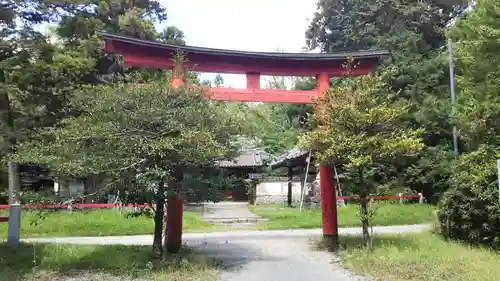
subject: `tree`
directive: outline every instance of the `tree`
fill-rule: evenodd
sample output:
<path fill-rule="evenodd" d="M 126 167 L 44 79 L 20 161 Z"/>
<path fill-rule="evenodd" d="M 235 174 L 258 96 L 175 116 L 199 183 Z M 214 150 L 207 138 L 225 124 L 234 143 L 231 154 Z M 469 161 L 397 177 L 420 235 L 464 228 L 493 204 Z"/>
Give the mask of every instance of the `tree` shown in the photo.
<path fill-rule="evenodd" d="M 162 42 L 167 44 L 180 45 L 185 45 L 184 34 L 181 30 L 176 27 L 172 26 L 168 26 L 170 27 L 165 28 L 159 35 L 157 39 Z"/>
<path fill-rule="evenodd" d="M 500 47 L 500 25 L 497 20 L 500 15 L 500 6 L 497 0 L 479 0 L 474 8 L 455 23 L 449 30 L 449 35 L 453 42 L 457 68 L 457 101 L 454 119 L 458 129 L 461 142 L 461 155 L 452 166 L 453 172 L 450 178 L 450 188 L 444 195 L 439 207 L 439 216 L 443 232 L 446 237 L 474 244 L 481 244 L 500 249 L 499 237 L 500 229 L 500 201 L 498 193 L 496 161 L 499 157 L 499 125 L 500 111 L 498 91 L 500 84 L 500 72 L 498 68 L 500 61 L 500 56 L 496 50 Z"/>
<path fill-rule="evenodd" d="M 460 137 L 463 142 L 465 151 L 473 151 L 483 144 L 494 145 L 500 144 L 497 137 L 500 133 L 499 128 L 500 109 L 498 91 L 500 84 L 500 71 L 494 66 L 500 62 L 500 57 L 494 49 L 500 46 L 499 39 L 500 25 L 492 20 L 500 14 L 498 2 L 494 1 L 483 0 L 477 2 L 476 7 L 462 19 L 457 21 L 455 25 L 449 30 L 449 35 L 454 43 L 455 49 L 454 53 L 458 70 L 456 79 L 457 83 L 457 103 L 455 120 L 460 132 Z"/>
<path fill-rule="evenodd" d="M 359 78 L 345 80 L 340 84 L 326 91 L 324 102 L 312 117 L 313 126 L 319 126 L 314 130 L 305 134 L 301 141 L 302 147 L 315 151 L 316 160 L 322 165 L 330 165 L 341 164 L 350 176 L 355 179 L 356 184 L 355 188 L 361 199 L 361 220 L 364 238 L 368 241 L 369 235 L 369 228 L 367 198 L 373 190 L 375 181 L 374 171 L 382 165 L 389 165 L 400 159 L 417 153 L 424 147 L 420 138 L 424 130 L 408 128 L 405 123 L 405 119 L 408 113 L 408 103 L 404 101 L 393 102 L 386 96 L 380 94 L 384 91 L 383 76 L 369 75 Z"/>
<path fill-rule="evenodd" d="M 251 115 L 255 120 L 256 126 L 259 132 L 259 136 L 261 143 L 261 148 L 270 153 L 274 154 L 278 154 L 295 147 L 301 134 L 307 130 L 307 117 L 312 111 L 312 105 L 296 104 L 277 104 L 270 103 L 258 105 L 250 110 Z M 315 82 L 308 79 L 298 79 L 287 77 L 278 77 L 274 76 L 267 80 L 266 88 L 271 89 L 287 89 L 289 83 L 296 90 L 311 90 L 315 88 Z"/>
<path fill-rule="evenodd" d="M 379 170 L 384 174 L 382 184 L 394 180 L 391 186 L 402 183 L 419 192 L 425 191 L 425 196 L 431 198 L 439 197 L 441 191 L 447 189 L 445 173 L 432 176 L 419 177 L 426 182 L 412 182 L 413 173 L 419 170 L 425 170 L 429 160 L 435 161 L 432 165 L 442 166 L 441 159 L 435 157 L 435 150 L 450 150 L 452 137 L 451 108 L 449 100 L 449 90 L 446 55 L 441 51 L 445 44 L 445 29 L 455 17 L 463 12 L 469 1 L 460 0 L 440 1 L 405 1 L 385 0 L 381 1 L 371 0 L 367 1 L 353 0 L 320 0 L 318 4 L 318 9 L 310 23 L 306 36 L 309 49 L 319 48 L 322 52 L 349 51 L 363 49 L 381 48 L 389 50 L 390 54 L 378 68 L 385 73 L 384 79 L 386 90 L 382 94 L 390 93 L 393 100 L 405 99 L 410 101 L 408 109 L 410 113 L 409 117 L 411 128 L 424 128 L 423 141 L 429 149 L 422 151 L 420 156 L 400 164 L 396 174 L 390 167 Z M 435 183 L 441 183 L 438 187 Z"/>
<path fill-rule="evenodd" d="M 217 87 L 219 87 L 224 84 L 224 80 L 223 77 L 219 74 L 217 74 L 214 80 L 214 83 L 213 84 Z"/>
<path fill-rule="evenodd" d="M 500 203 L 499 201 L 496 162 L 500 155 L 500 152 L 496 146 L 483 145 L 476 150 L 461 156 L 459 160 L 453 163 L 452 168 L 454 172 L 450 179 L 450 189 L 444 194 L 439 206 L 438 216 L 440 224 L 441 234 L 447 238 L 475 245 L 485 245 L 496 249 L 500 249 Z"/>
<path fill-rule="evenodd" d="M 4 156 L 11 153 L 16 143 L 30 137 L 32 130 L 54 125 L 62 118 L 76 114 L 75 110 L 68 107 L 70 96 L 78 85 L 108 83 L 118 80 L 147 81 L 166 74 L 162 71 L 134 69 L 126 69 L 120 62 L 120 58 L 106 55 L 103 51 L 103 43 L 97 35 L 97 31 L 106 31 L 140 38 L 153 39 L 170 44 L 184 44 L 184 34 L 178 28 L 168 27 L 162 32 L 157 32 L 154 27 L 154 23 L 164 21 L 166 17 L 166 9 L 156 1 L 143 0 L 137 1 L 65 1 L 52 0 L 46 1 L 32 0 L 24 1 L 11 0 L 1 4 L 0 20 L 2 24 L 0 36 L 2 42 L 0 58 L 0 99 L 2 103 L 0 118 L 2 141 L 0 141 L 0 157 L 4 160 Z M 32 28 L 38 24 L 52 24 L 51 34 L 42 34 Z"/>
<path fill-rule="evenodd" d="M 44 22 L 43 18 L 33 17 L 29 14 L 30 4 L 26 1 L 9 1 L 1 5 L 1 18 L 2 24 L 0 35 L 1 46 L 0 63 L 0 102 L 2 103 L 0 111 L 0 159 L 3 167 L 6 163 L 4 156 L 13 152 L 17 143 L 28 137 L 33 128 L 53 125 L 57 120 L 66 116 L 69 112 L 60 110 L 66 103 L 72 87 L 80 83 L 78 77 L 85 75 L 93 62 L 79 53 L 67 52 L 51 42 L 47 37 L 33 29 L 33 25 Z M 9 172 L 13 183 L 11 193 L 11 202 L 14 198 L 17 192 L 18 167 L 17 163 L 9 163 Z"/>
<path fill-rule="evenodd" d="M 289 117 L 286 113 L 286 109 L 287 105 L 277 104 L 263 104 L 250 110 L 250 115 L 254 120 L 256 129 L 259 133 L 260 147 L 267 152 L 273 154 L 278 154 L 283 152 L 296 146 L 299 137 L 304 130 L 301 129 L 298 118 L 293 116 Z"/>
<path fill-rule="evenodd" d="M 162 22 L 167 19 L 166 9 L 158 1 L 150 0 L 131 1 L 113 0 L 104 2 L 96 0 L 90 1 L 85 6 L 72 2 L 55 1 L 36 1 L 41 9 L 45 9 L 57 23 L 56 33 L 66 48 L 79 51 L 93 58 L 95 62 L 92 73 L 85 78 L 88 83 L 100 83 L 113 81 L 117 79 L 126 80 L 132 78 L 126 74 L 139 72 L 137 68 L 126 68 L 122 63 L 119 56 L 110 55 L 105 53 L 102 47 L 103 43 L 98 34 L 99 30 L 148 40 L 155 40 L 163 43 L 185 45 L 184 33 L 176 27 L 171 26 L 158 33 L 153 24 Z M 140 70 L 143 79 L 149 75 L 164 71 L 152 70 Z M 111 75 L 117 73 L 123 76 Z"/>
<path fill-rule="evenodd" d="M 59 174 L 76 177 L 92 174 L 105 175 L 112 177 L 120 176 L 120 173 L 143 174 L 156 181 L 156 206 L 154 252 L 160 255 L 164 194 L 169 198 L 180 196 L 183 175 L 186 170 L 212 166 L 214 160 L 223 157 L 231 157 L 238 149 L 235 137 L 244 133 L 244 124 L 242 115 L 232 111 L 223 103 L 204 101 L 199 91 L 185 88 L 175 89 L 166 86 L 169 81 L 156 81 L 158 82 L 131 88 L 121 84 L 113 85 L 88 86 L 75 93 L 71 106 L 82 113 L 78 116 L 64 119 L 57 125 L 45 131 L 40 132 L 40 138 L 21 144 L 15 159 L 24 163 L 34 163 L 48 167 Z M 176 237 L 168 237 L 167 249 L 174 252 L 179 250 L 181 241 L 171 242 Z"/>

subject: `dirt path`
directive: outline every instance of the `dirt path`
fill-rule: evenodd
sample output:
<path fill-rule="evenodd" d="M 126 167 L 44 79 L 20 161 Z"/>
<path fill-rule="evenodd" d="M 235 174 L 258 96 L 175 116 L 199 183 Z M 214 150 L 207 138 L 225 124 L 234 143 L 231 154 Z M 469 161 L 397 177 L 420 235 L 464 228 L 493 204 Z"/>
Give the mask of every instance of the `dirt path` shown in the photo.
<path fill-rule="evenodd" d="M 183 234 L 183 240 L 190 245 L 198 243 L 211 243 L 229 241 L 238 241 L 247 240 L 247 241 L 297 238 L 320 237 L 322 229 L 295 229 L 293 230 L 278 230 L 256 231 L 241 230 L 222 232 L 200 233 L 187 233 Z M 131 235 L 127 236 L 114 236 L 80 237 L 54 237 L 32 238 L 20 238 L 23 242 L 54 243 L 84 245 L 151 245 L 153 240 L 153 235 Z M 394 234 L 401 233 L 412 233 L 426 231 L 433 227 L 427 224 L 421 224 L 419 225 L 385 226 L 374 227 L 373 232 L 379 234 L 390 233 Z M 350 228 L 339 228 L 339 235 L 361 235 L 361 227 L 352 227 Z"/>
<path fill-rule="evenodd" d="M 250 240 L 240 240 L 212 242 L 207 242 L 191 246 L 223 263 L 224 268 L 221 273 L 220 281 L 342 281 L 369 280 L 365 278 L 353 276 L 335 261 L 335 256 L 330 253 L 311 250 L 310 238 L 304 237 L 276 237 L 274 238 L 257 238 Z"/>
<path fill-rule="evenodd" d="M 355 277 L 345 270 L 336 262 L 333 254 L 326 252 L 314 251 L 310 244 L 310 239 L 320 237 L 321 229 L 305 229 L 303 230 L 249 231 L 238 231 L 211 233 L 188 233 L 184 235 L 184 242 L 190 247 L 221 263 L 223 267 L 219 281 L 347 281 L 370 280 L 369 278 Z M 59 237 L 22 239 L 26 242 L 59 243 L 70 244 L 107 244 L 136 245 L 152 245 L 152 235 L 140 235 L 138 236 L 91 237 Z M 429 229 L 431 225 L 408 225 L 399 226 L 374 227 L 374 233 L 401 233 L 420 232 Z M 338 232 L 342 235 L 356 235 L 361 233 L 360 228 L 341 228 Z"/>

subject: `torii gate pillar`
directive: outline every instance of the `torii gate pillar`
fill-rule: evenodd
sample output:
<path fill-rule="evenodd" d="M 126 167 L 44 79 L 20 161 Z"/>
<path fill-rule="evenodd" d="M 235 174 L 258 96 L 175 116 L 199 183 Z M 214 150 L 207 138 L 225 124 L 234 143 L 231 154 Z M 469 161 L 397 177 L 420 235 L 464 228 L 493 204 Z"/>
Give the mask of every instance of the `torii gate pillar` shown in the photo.
<path fill-rule="evenodd" d="M 167 211 L 166 247 L 168 252 L 176 253 L 179 252 L 182 244 L 183 207 L 183 200 L 182 196 L 183 188 L 183 172 L 182 167 L 176 167 L 172 173 L 168 188 L 175 188 L 175 194 L 170 193 L 167 197 Z M 183 66 L 178 66 L 172 70 L 172 87 L 177 88 L 183 86 L 186 80 L 187 73 Z"/>
<path fill-rule="evenodd" d="M 338 226 L 336 196 L 336 189 L 334 181 L 334 177 L 331 166 L 323 165 L 320 168 L 320 193 L 321 201 L 320 201 L 322 213 L 322 228 L 324 237 L 334 244 L 338 239 Z M 317 88 L 321 95 L 330 87 L 330 76 L 326 73 L 321 73 L 317 75 L 316 74 Z M 322 110 L 322 104 L 318 105 L 318 110 Z"/>

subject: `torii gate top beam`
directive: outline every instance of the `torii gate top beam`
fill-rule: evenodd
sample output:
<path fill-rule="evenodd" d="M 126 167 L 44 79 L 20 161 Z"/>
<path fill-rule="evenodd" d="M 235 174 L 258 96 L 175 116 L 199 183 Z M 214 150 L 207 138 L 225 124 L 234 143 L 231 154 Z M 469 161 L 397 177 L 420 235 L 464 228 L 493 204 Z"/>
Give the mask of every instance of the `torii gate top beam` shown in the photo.
<path fill-rule="evenodd" d="M 269 52 L 256 52 L 229 50 L 200 47 L 173 45 L 127 37 L 103 32 L 101 36 L 106 42 L 106 52 L 117 53 L 123 56 L 127 65 L 151 68 L 169 68 L 173 67 L 172 57 L 177 50 L 184 53 L 188 61 L 186 67 L 197 72 L 232 73 L 237 74 L 258 73 L 262 75 L 283 76 L 313 76 L 324 72 L 331 76 L 341 76 L 345 71 L 342 65 L 349 54 L 352 58 L 359 63 L 356 74 L 361 75 L 369 73 L 379 58 L 389 53 L 383 50 L 371 50 L 329 53 L 291 53 Z"/>
<path fill-rule="evenodd" d="M 324 89 L 328 87 L 328 77 L 345 76 L 346 72 L 344 65 L 347 61 L 348 56 L 353 57 L 356 67 L 349 70 L 349 75 L 355 76 L 367 74 L 373 70 L 380 57 L 389 54 L 384 50 L 370 50 L 329 53 L 291 53 L 269 52 L 252 52 L 166 44 L 102 32 L 98 34 L 106 41 L 106 52 L 122 55 L 126 65 L 149 68 L 161 68 L 172 69 L 174 65 L 173 58 L 176 52 L 182 52 L 185 56 L 186 61 L 182 67 L 188 70 L 199 72 L 246 74 L 247 78 L 247 89 L 235 89 L 213 88 L 209 89 L 210 99 L 217 100 L 233 100 L 249 102 L 256 102 L 312 103 L 314 98 L 321 96 Z M 316 76 L 318 81 L 322 80 L 324 85 L 316 90 L 308 91 L 270 90 L 260 88 L 260 75 L 281 76 Z M 177 82 L 182 84 L 182 80 Z"/>

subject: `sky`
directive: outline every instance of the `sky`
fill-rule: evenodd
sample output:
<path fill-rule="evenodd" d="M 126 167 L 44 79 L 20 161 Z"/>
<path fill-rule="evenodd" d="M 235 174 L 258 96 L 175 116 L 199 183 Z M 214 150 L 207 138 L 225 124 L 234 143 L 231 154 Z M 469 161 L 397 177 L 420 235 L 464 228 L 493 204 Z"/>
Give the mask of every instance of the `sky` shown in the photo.
<path fill-rule="evenodd" d="M 158 26 L 159 30 L 163 26 L 176 26 L 184 32 L 187 45 L 205 47 L 250 51 L 271 52 L 281 50 L 288 52 L 301 52 L 305 44 L 305 33 L 309 22 L 316 10 L 316 0 L 253 0 L 249 1 L 241 0 L 158 0 L 167 8 L 168 20 Z M 244 75 L 229 75 L 223 75 L 225 87 L 246 88 L 246 80 Z M 215 74 L 204 74 L 201 78 L 213 81 Z M 265 76 L 262 80 L 260 85 L 265 85 Z"/>

